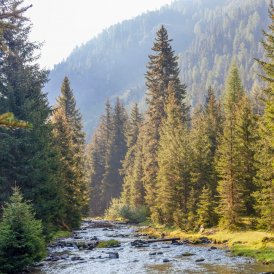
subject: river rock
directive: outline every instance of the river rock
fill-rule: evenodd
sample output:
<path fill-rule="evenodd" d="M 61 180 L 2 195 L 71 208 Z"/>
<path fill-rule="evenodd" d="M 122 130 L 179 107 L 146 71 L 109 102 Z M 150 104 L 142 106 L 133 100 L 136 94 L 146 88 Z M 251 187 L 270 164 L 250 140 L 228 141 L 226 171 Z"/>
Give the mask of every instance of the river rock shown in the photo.
<path fill-rule="evenodd" d="M 72 237 L 77 240 L 82 239 L 83 239 L 83 237 L 76 234 Z"/>
<path fill-rule="evenodd" d="M 191 241 L 187 239 L 184 240 L 180 242 L 183 244 L 191 244 Z"/>
<path fill-rule="evenodd" d="M 163 258 L 163 263 L 171 262 L 170 261 L 170 260 L 166 258 L 164 260 Z"/>
<path fill-rule="evenodd" d="M 209 240 L 207 237 L 202 237 L 198 238 L 198 239 L 193 241 L 192 244 L 209 244 L 213 241 Z"/>
<path fill-rule="evenodd" d="M 51 261 L 58 261 L 62 259 L 58 256 L 52 256 L 50 260 Z"/>
<path fill-rule="evenodd" d="M 117 252 L 109 252 L 108 254 L 110 259 L 118 259 L 119 257 L 119 253 Z"/>
<path fill-rule="evenodd" d="M 69 257 L 69 255 L 68 254 L 64 254 L 60 256 L 62 260 L 63 259 L 68 259 Z"/>
<path fill-rule="evenodd" d="M 177 241 L 172 241 L 172 245 L 177 245 L 175 246 L 183 245 L 185 243 Z"/>
<path fill-rule="evenodd" d="M 73 261 L 80 261 L 85 260 L 79 256 L 75 256 L 70 259 Z"/>
<path fill-rule="evenodd" d="M 202 262 L 206 259 L 202 258 L 198 258 L 200 259 L 196 259 L 195 262 Z"/>
<path fill-rule="evenodd" d="M 148 254 L 151 256 L 156 255 L 158 253 L 156 252 L 152 252 Z"/>
<path fill-rule="evenodd" d="M 181 256 L 186 257 L 188 257 L 196 255 L 197 254 L 193 253 L 185 252 L 186 253 L 182 253 Z"/>

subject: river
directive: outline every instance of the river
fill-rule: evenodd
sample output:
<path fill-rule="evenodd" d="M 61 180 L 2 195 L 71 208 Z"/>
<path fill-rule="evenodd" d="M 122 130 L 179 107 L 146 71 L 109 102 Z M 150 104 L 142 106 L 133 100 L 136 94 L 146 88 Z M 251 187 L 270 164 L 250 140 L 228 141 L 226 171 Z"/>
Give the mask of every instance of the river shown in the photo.
<path fill-rule="evenodd" d="M 55 245 L 49 248 L 50 258 L 46 259 L 35 272 L 35 274 L 131 274 L 135 274 L 177 273 L 192 274 L 196 273 L 211 274 L 248 274 L 267 273 L 274 271 L 273 266 L 264 265 L 256 262 L 250 258 L 238 257 L 233 257 L 229 251 L 217 248 L 209 244 L 200 246 L 183 244 L 179 245 L 168 242 L 164 242 L 152 243 L 137 247 L 130 244 L 137 240 L 143 240 L 148 239 L 144 236 L 136 234 L 137 227 L 121 224 L 113 224 L 109 223 L 109 227 L 106 227 L 105 222 L 97 221 L 92 222 L 84 222 L 80 230 L 74 233 L 74 237 L 66 240 L 68 242 L 81 241 L 88 242 L 92 239 L 107 240 L 114 239 L 120 241 L 122 246 L 114 248 L 96 248 L 89 250 L 85 248 L 78 248 L 74 245 L 66 247 Z"/>

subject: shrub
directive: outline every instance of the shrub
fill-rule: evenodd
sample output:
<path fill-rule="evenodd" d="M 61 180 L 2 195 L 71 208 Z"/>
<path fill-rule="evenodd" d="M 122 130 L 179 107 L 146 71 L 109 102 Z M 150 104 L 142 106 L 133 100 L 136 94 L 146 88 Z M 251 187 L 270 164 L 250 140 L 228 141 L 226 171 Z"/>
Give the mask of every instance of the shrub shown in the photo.
<path fill-rule="evenodd" d="M 45 242 L 42 233 L 42 226 L 40 221 L 35 219 L 31 206 L 23 201 L 23 198 L 18 188 L 15 188 L 13 194 L 10 199 L 9 203 L 7 203 L 3 211 L 3 217 L 0 226 L 0 272 L 9 273 L 19 273 L 34 262 L 41 260 L 46 254 Z"/>
<path fill-rule="evenodd" d="M 126 206 L 123 206 L 120 212 L 121 217 L 125 219 L 130 222 L 135 223 L 140 223 L 146 221 L 147 217 L 149 216 L 149 212 L 147 208 L 148 207 L 143 206 L 137 207 L 139 208 L 131 209 L 130 207 Z"/>
<path fill-rule="evenodd" d="M 106 219 L 115 220 L 121 220 L 124 218 L 122 218 L 120 213 L 124 205 L 119 199 L 115 198 L 114 197 L 111 201 L 109 208 L 106 210 L 105 215 Z"/>
<path fill-rule="evenodd" d="M 135 208 L 131 208 L 127 205 L 123 204 L 120 199 L 113 199 L 111 202 L 110 206 L 107 210 L 105 215 L 107 219 L 116 220 L 124 220 L 128 221 L 132 223 L 140 223 L 146 221 L 147 217 L 149 216 L 149 212 L 147 208 L 148 207 L 142 206 Z"/>

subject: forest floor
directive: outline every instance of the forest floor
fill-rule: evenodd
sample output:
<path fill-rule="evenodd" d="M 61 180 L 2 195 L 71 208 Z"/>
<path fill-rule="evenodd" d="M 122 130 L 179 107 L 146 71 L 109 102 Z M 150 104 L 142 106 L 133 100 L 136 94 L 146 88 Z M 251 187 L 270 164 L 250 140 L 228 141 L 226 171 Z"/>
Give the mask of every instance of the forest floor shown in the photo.
<path fill-rule="evenodd" d="M 259 261 L 267 264 L 274 263 L 274 234 L 263 231 L 258 231 L 250 230 L 233 232 L 224 230 L 221 230 L 217 228 L 209 229 L 204 230 L 203 233 L 187 233 L 180 230 L 162 227 L 156 227 L 148 226 L 150 227 L 140 228 L 139 232 L 153 236 L 158 238 L 163 237 L 178 237 L 182 240 L 189 240 L 194 244 L 198 244 L 201 237 L 206 237 L 211 240 L 213 244 L 217 244 L 222 246 L 231 250 L 234 255 L 241 256 L 245 256 L 254 258 Z"/>

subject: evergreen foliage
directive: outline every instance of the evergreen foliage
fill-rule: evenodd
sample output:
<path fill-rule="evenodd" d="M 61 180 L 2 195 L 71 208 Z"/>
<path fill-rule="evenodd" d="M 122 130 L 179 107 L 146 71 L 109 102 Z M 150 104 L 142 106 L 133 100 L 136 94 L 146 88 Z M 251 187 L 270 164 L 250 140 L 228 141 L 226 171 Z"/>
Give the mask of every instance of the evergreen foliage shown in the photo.
<path fill-rule="evenodd" d="M 129 205 L 133 208 L 143 205 L 143 185 L 141 180 L 142 176 L 140 171 L 142 158 L 141 156 L 140 131 L 142 123 L 142 117 L 139 111 L 137 104 L 135 104 L 132 109 L 129 120 L 127 132 L 127 152 L 125 158 L 123 162 L 123 167 L 122 172 L 124 177 L 123 188 L 121 198 L 124 204 Z"/>
<path fill-rule="evenodd" d="M 253 113 L 251 103 L 249 98 L 245 94 L 239 102 L 238 109 L 236 115 L 236 138 L 238 139 L 239 165 L 240 175 L 239 180 L 242 182 L 244 190 L 244 196 L 243 198 L 245 202 L 245 214 L 250 215 L 254 214 L 254 199 L 252 198 L 252 194 L 256 189 L 254 182 L 255 174 L 256 176 L 255 148 L 257 141 L 257 123 L 255 119 L 255 115 Z"/>
<path fill-rule="evenodd" d="M 176 87 L 172 81 L 168 88 L 168 97 L 165 109 L 166 117 L 163 122 L 161 129 L 158 156 L 159 171 L 157 177 L 157 183 L 156 185 L 157 195 L 155 207 L 151 208 L 152 214 L 152 219 L 157 222 L 169 225 L 176 225 L 180 227 L 184 227 L 185 218 L 187 218 L 188 208 L 187 210 L 189 191 L 190 193 L 190 164 L 189 160 L 190 152 L 188 142 L 188 132 L 186 123 L 182 123 L 182 111 L 180 101 L 176 95 Z M 179 211 L 181 216 L 178 216 Z"/>
<path fill-rule="evenodd" d="M 108 100 L 105 106 L 105 114 L 101 117 L 101 121 L 99 125 L 97 130 L 94 135 L 89 152 L 90 158 L 90 166 L 91 170 L 90 185 L 91 192 L 90 205 L 90 211 L 93 216 L 98 216 L 103 214 L 105 209 L 103 202 L 102 182 L 106 167 L 106 158 L 110 148 L 113 125 L 112 109 Z"/>
<path fill-rule="evenodd" d="M 54 144 L 59 154 L 59 160 L 61 164 L 60 175 L 59 173 L 61 191 L 62 189 L 64 208 L 64 215 L 63 224 L 72 228 L 77 228 L 80 224 L 82 214 L 88 203 L 88 192 L 86 172 L 85 143 L 85 136 L 82 129 L 82 124 L 80 112 L 76 107 L 76 103 L 70 86 L 69 79 L 65 76 L 61 89 L 61 94 L 58 98 L 56 108 L 51 119 L 54 129 L 53 128 Z"/>
<path fill-rule="evenodd" d="M 210 189 L 211 188 L 209 188 L 205 186 L 202 190 L 200 197 L 199 195 L 199 200 L 197 208 L 197 213 L 198 225 L 204 227 L 204 228 L 211 227 L 216 224 L 216 214 L 214 214 L 215 205 L 214 202 L 214 198 Z"/>
<path fill-rule="evenodd" d="M 9 113 L 0 114 L 0 127 L 4 127 L 21 128 L 31 128 L 31 124 L 28 123 L 28 122 L 16 120 L 14 116 L 11 112 L 7 112 Z"/>
<path fill-rule="evenodd" d="M 265 96 L 264 100 L 265 108 L 264 113 L 259 124 L 259 140 L 256 152 L 256 157 L 258 164 L 257 168 L 258 168 L 256 179 L 257 185 L 259 189 L 255 194 L 256 202 L 257 200 L 256 208 L 259 215 L 259 222 L 261 226 L 274 232 L 274 58 L 273 54 L 274 40 L 274 8 L 272 3 L 269 12 L 271 23 L 269 26 L 269 32 L 264 32 L 265 40 L 264 38 L 263 45 L 266 53 L 267 61 L 260 60 L 259 63 L 264 73 L 261 77 L 266 85 L 266 89 L 264 91 Z"/>
<path fill-rule="evenodd" d="M 23 201 L 23 197 L 18 188 L 14 188 L 13 193 L 9 201 L 4 208 L 3 213 L 3 218 L 0 224 L 0 272 L 7 273 L 21 273 L 26 267 L 31 265 L 32 263 L 41 260 L 46 254 L 45 242 L 42 233 L 42 222 L 35 219 L 32 206 Z"/>
<path fill-rule="evenodd" d="M 91 167 L 91 201 L 90 206 L 92 215 L 99 216 L 97 215 L 102 215 L 109 206 L 112 199 L 119 197 L 122 191 L 123 174 L 122 169 L 122 161 L 124 160 L 127 150 L 127 133 L 128 119 L 127 114 L 123 105 L 119 99 L 117 99 L 113 110 L 108 100 L 106 104 L 105 113 L 102 117 L 101 122 L 96 132 L 92 142 L 91 149 L 89 153 L 91 158 L 90 169 Z"/>
<path fill-rule="evenodd" d="M 122 168 L 122 162 L 125 157 L 127 149 L 126 142 L 127 116 L 126 112 L 122 104 L 118 98 L 117 100 L 114 109 L 112 118 L 113 126 L 110 138 L 110 145 L 107 151 L 106 156 L 105 170 L 102 182 L 102 186 L 103 206 L 104 210 L 107 209 L 112 198 L 117 198 L 121 195 L 122 187 L 123 177 L 120 172 Z"/>
<path fill-rule="evenodd" d="M 234 229 L 240 224 L 240 217 L 244 210 L 244 185 L 241 179 L 241 165 L 240 167 L 241 157 L 239 147 L 239 143 L 240 141 L 237 135 L 237 115 L 239 103 L 244 93 L 239 75 L 238 70 L 235 64 L 233 64 L 227 79 L 223 103 L 225 116 L 223 133 L 218 150 L 217 168 L 220 179 L 218 185 L 218 190 L 220 197 L 219 213 L 222 225 L 230 229 Z"/>
<path fill-rule="evenodd" d="M 42 91 L 42 89 L 47 80 L 47 71 L 41 70 L 36 63 L 37 58 L 34 53 L 41 45 L 30 42 L 28 37 L 31 30 L 30 24 L 24 16 L 24 12 L 28 7 L 22 7 L 23 1 L 11 0 L 12 1 L 4 0 L 2 4 L 3 8 L 2 12 L 7 15 L 11 11 L 12 16 L 5 18 L 4 22 L 5 28 L 2 28 L 1 37 L 1 45 L 5 45 L 5 50 L 1 52 L 0 61 L 0 75 L 1 79 L 0 90 L 0 113 L 12 112 L 18 120 L 27 121 L 32 124 L 31 130 L 19 129 L 0 128 L 0 147 L 1 151 L 0 158 L 0 203 L 3 204 L 7 199 L 11 193 L 11 189 L 15 183 L 20 187 L 26 199 L 31 200 L 38 217 L 42 219 L 45 226 L 56 225 L 61 208 L 59 204 L 60 199 L 58 185 L 56 178 L 56 173 L 58 162 L 55 151 L 52 146 L 51 126 L 47 123 L 50 112 L 46 96 Z"/>
<path fill-rule="evenodd" d="M 270 61 L 259 61 L 265 73 L 262 77 L 267 86 L 263 96 L 254 83 L 251 100 L 243 88 L 239 70 L 233 60 L 226 82 L 224 91 L 221 97 L 222 103 L 216 99 L 215 91 L 210 86 L 204 105 L 195 106 L 190 120 L 185 98 L 186 87 L 180 83 L 178 64 L 170 43 L 166 29 L 162 26 L 157 33 L 153 47 L 154 55 L 150 55 L 146 76 L 148 107 L 143 120 L 136 105 L 132 109 L 129 120 L 123 108 L 119 107 L 119 101 L 113 111 L 109 103 L 93 140 L 91 155 L 93 202 L 96 211 L 102 213 L 108 206 L 107 215 L 115 218 L 130 219 L 138 212 L 148 208 L 152 222 L 164 225 L 179 227 L 185 230 L 197 230 L 201 227 L 211 227 L 217 224 L 228 229 L 237 229 L 243 225 L 243 217 L 259 216 L 259 223 L 263 228 L 273 229 L 273 138 L 272 134 L 273 108 L 273 91 L 272 47 L 273 39 L 271 26 L 270 33 L 265 33 L 267 39 L 263 43 Z M 259 101 L 259 97 L 263 97 L 264 105 Z M 273 17 L 273 6 L 269 14 Z"/>
<path fill-rule="evenodd" d="M 152 50 L 154 51 L 154 55 L 149 56 L 150 61 L 147 66 L 148 69 L 146 74 L 147 98 L 148 109 L 145 116 L 144 129 L 146 133 L 144 136 L 143 172 L 144 172 L 143 180 L 146 192 L 145 197 L 146 203 L 149 207 L 153 207 L 155 203 L 156 180 L 158 171 L 157 153 L 159 144 L 160 134 L 160 130 L 162 122 L 166 115 L 165 110 L 168 95 L 167 94 L 167 90 L 169 83 L 173 83 L 175 96 L 180 110 L 180 120 L 186 120 L 187 110 L 184 99 L 185 99 L 186 87 L 181 84 L 179 77 L 178 59 L 174 54 L 174 52 L 170 44 L 171 41 L 168 37 L 167 30 L 163 25 L 161 28 L 157 31 L 155 41 Z"/>

